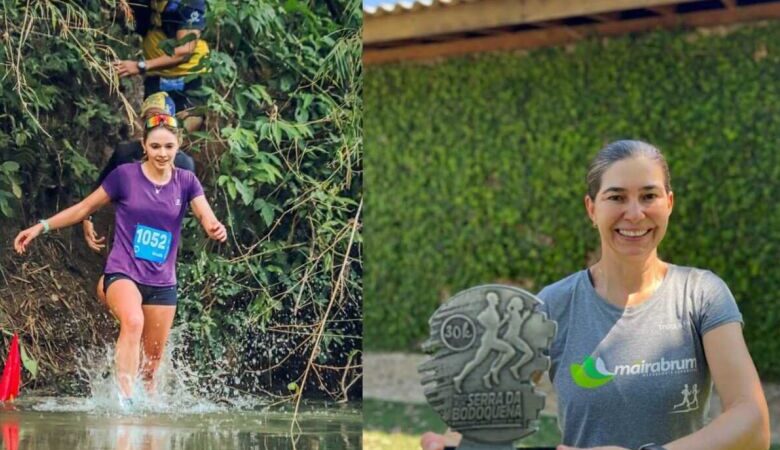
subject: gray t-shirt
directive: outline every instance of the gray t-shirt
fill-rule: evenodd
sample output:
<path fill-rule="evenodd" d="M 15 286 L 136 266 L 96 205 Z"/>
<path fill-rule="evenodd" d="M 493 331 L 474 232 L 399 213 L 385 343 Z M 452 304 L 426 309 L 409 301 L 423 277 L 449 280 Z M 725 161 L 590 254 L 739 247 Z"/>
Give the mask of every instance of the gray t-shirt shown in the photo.
<path fill-rule="evenodd" d="M 664 444 L 696 431 L 704 425 L 710 398 L 712 383 L 703 348 L 702 336 L 712 329 L 730 322 L 741 322 L 742 318 L 733 296 L 723 281 L 711 271 L 671 265 L 656 293 L 640 305 L 623 309 L 610 304 L 596 293 L 586 269 L 542 289 L 538 296 L 546 303 L 540 308 L 558 323 L 558 331 L 550 350 L 552 362 L 550 375 L 559 398 L 558 420 L 563 434 L 563 443 L 580 447 L 615 445 L 633 449 L 650 442 Z"/>

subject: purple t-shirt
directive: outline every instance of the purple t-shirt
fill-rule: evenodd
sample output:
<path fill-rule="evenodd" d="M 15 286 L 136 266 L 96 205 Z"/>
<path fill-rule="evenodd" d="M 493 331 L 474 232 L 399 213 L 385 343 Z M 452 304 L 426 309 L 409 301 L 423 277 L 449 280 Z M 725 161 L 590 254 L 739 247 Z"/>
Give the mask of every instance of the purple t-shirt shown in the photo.
<path fill-rule="evenodd" d="M 116 214 L 114 238 L 104 273 L 123 273 L 138 283 L 153 286 L 171 286 L 176 284 L 175 265 L 182 221 L 191 200 L 204 194 L 201 184 L 193 173 L 186 170 L 174 169 L 171 180 L 161 187 L 151 182 L 142 172 L 141 163 L 131 163 L 119 166 L 107 176 L 102 185 L 115 207 Z"/>

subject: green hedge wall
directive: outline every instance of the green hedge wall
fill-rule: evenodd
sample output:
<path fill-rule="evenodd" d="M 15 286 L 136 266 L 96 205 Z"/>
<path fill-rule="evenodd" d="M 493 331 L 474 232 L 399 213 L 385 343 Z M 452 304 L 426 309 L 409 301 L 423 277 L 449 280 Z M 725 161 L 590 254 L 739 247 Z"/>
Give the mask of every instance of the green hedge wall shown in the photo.
<path fill-rule="evenodd" d="M 404 64 L 367 67 L 365 79 L 366 205 L 366 227 L 365 344 L 368 349 L 416 349 L 428 332 L 427 318 L 444 298 L 474 284 L 498 281 L 515 283 L 537 291 L 545 285 L 582 268 L 598 254 L 598 236 L 589 223 L 583 205 L 586 165 L 605 143 L 622 138 L 639 138 L 656 144 L 668 155 L 677 202 L 660 256 L 674 263 L 710 269 L 725 279 L 738 300 L 746 322 L 745 335 L 763 376 L 777 379 L 780 374 L 780 272 L 777 261 L 780 256 L 780 166 L 777 149 L 780 136 L 780 23 L 724 30 L 660 32 L 605 40 L 592 40 L 564 48 L 544 49 L 526 53 L 497 53 L 451 59 L 433 64 Z"/>

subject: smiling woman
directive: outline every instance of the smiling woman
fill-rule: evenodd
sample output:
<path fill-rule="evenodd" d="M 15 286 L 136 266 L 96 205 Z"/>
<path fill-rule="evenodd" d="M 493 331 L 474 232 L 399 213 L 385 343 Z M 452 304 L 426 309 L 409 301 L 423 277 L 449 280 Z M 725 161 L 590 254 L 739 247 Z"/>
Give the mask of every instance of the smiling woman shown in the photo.
<path fill-rule="evenodd" d="M 572 448 L 682 450 L 766 449 L 769 445 L 769 426 L 766 400 L 742 334 L 742 317 L 727 285 L 711 271 L 674 265 L 659 259 L 658 248 L 665 235 L 674 204 L 669 171 L 662 153 L 649 143 L 627 140 L 606 145 L 594 158 L 587 176 L 586 212 L 600 235 L 601 250 L 600 261 L 543 289 L 538 295 L 549 318 L 558 322 L 558 332 L 550 349 L 550 376 L 558 396 L 558 418 L 563 437 L 559 450 Z M 459 435 L 442 436 L 427 432 L 421 440 L 424 450 L 440 449 L 459 440 Z M 713 382 L 722 400 L 723 412 L 711 423 L 704 425 Z"/>
<path fill-rule="evenodd" d="M 159 114 L 151 117 L 146 121 L 143 144 L 144 152 L 144 159 L 151 161 L 154 168 L 157 169 L 157 174 L 144 173 L 149 178 L 159 174 L 165 177 L 170 177 L 170 171 L 166 170 L 173 162 L 178 150 L 181 137 L 178 128 L 178 123 L 175 117 L 163 114 Z M 168 180 L 161 180 L 163 185 Z"/>
<path fill-rule="evenodd" d="M 663 156 L 655 147 L 640 141 L 618 141 L 608 146 L 598 154 L 592 163 L 587 175 L 588 193 L 585 197 L 585 205 L 590 219 L 599 232 L 601 245 L 601 261 L 591 268 L 592 273 L 602 287 L 603 298 L 614 299 L 615 303 L 623 307 L 641 303 L 650 297 L 665 277 L 668 267 L 658 259 L 657 249 L 666 232 L 674 201 L 668 166 Z M 646 267 L 645 276 L 647 280 L 638 291 L 633 286 L 627 290 L 618 284 L 608 282 L 608 278 L 605 274 L 619 268 L 604 269 L 606 264 L 629 259 L 636 264 L 642 265 L 645 260 L 654 262 Z"/>
<path fill-rule="evenodd" d="M 602 261 L 606 252 L 615 253 L 610 259 L 619 255 L 641 257 L 656 250 L 664 236 L 672 210 L 674 197 L 671 188 L 669 169 L 664 156 L 654 147 L 641 141 L 618 141 L 606 147 L 593 161 L 587 175 L 588 193 L 585 198 L 586 209 L 593 224 L 599 231 L 602 247 Z"/>

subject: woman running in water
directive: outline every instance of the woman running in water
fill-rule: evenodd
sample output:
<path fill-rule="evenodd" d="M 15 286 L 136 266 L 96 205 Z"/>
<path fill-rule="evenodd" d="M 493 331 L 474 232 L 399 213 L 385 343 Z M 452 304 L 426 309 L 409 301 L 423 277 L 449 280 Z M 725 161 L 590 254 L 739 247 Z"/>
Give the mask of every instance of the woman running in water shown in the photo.
<path fill-rule="evenodd" d="M 134 381 L 140 370 L 149 392 L 154 390 L 154 379 L 174 318 L 177 298 L 175 266 L 182 221 L 188 204 L 210 238 L 222 242 L 227 238 L 226 230 L 211 210 L 199 181 L 192 172 L 174 168 L 173 162 L 180 145 L 179 123 L 173 116 L 160 114 L 146 120 L 143 142 L 145 158 L 143 162 L 122 165 L 109 174 L 100 187 L 82 201 L 19 233 L 14 240 L 14 249 L 21 255 L 33 239 L 42 233 L 76 224 L 109 202 L 115 203 L 116 223 L 112 248 L 104 272 L 104 290 L 107 304 L 121 324 L 115 354 L 117 379 L 123 399 L 132 399 Z M 141 348 L 145 359 L 141 366 Z"/>

